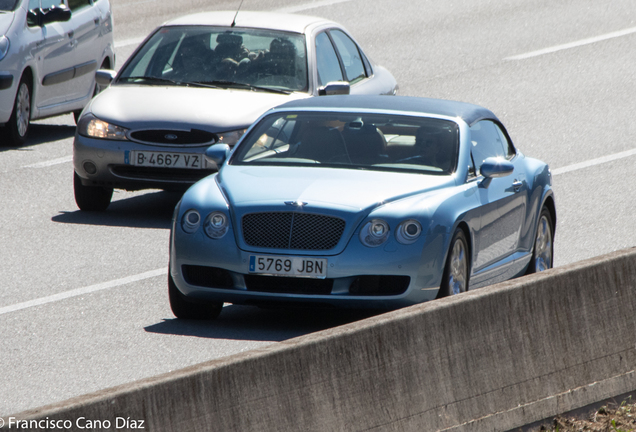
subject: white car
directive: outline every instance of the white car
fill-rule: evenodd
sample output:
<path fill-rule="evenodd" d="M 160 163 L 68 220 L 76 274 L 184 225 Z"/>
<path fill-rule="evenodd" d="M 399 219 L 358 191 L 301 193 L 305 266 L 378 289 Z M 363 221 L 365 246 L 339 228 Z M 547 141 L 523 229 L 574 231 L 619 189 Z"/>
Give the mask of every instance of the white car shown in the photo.
<path fill-rule="evenodd" d="M 0 0 L 0 127 L 0 143 L 6 145 L 19 145 L 25 143 L 31 120 L 73 112 L 77 116 L 96 92 L 95 71 L 100 68 L 114 68 L 115 62 L 111 6 L 109 0 Z"/>
<path fill-rule="evenodd" d="M 399 90 L 396 80 L 387 69 L 371 61 L 351 35 L 339 24 L 322 18 L 291 14 L 243 11 L 239 12 L 224 11 L 193 14 L 170 21 L 159 27 L 140 45 L 118 72 L 100 69 L 96 74 L 98 83 L 110 86 L 92 100 L 77 123 L 73 152 L 74 166 L 74 192 L 77 205 L 81 210 L 104 211 L 110 203 L 114 189 L 136 190 L 145 189 L 183 190 L 216 170 L 216 165 L 205 162 L 204 153 L 211 144 L 222 143 L 233 146 L 250 125 L 268 109 L 287 101 L 337 93 L 393 95 Z"/>

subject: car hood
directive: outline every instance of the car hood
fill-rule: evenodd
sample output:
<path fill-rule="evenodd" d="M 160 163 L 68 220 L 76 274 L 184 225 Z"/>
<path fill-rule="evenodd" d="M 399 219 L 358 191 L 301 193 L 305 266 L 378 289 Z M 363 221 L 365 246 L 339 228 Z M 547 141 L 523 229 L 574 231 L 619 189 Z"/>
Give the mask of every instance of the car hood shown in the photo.
<path fill-rule="evenodd" d="M 244 128 L 250 125 L 261 115 L 270 108 L 292 100 L 310 97 L 305 93 L 281 94 L 246 90 L 167 86 L 113 85 L 93 99 L 89 111 L 98 118 L 131 129 L 160 128 L 196 128 L 210 131 L 214 133 Z"/>
<path fill-rule="evenodd" d="M 451 176 L 438 176 L 418 174 L 344 169 L 303 167 L 254 167 L 225 165 L 218 174 L 209 177 L 201 182 L 201 188 L 194 187 L 190 196 L 196 195 L 200 203 L 208 201 L 211 191 L 218 190 L 215 183 L 219 185 L 230 207 L 235 226 L 240 227 L 243 216 L 249 213 L 268 212 L 302 212 L 331 216 L 345 220 L 345 228 L 338 246 L 334 249 L 320 254 L 332 254 L 341 252 L 360 224 L 375 210 L 380 217 L 401 220 L 421 214 L 420 201 L 430 199 L 447 187 L 455 185 L 455 178 Z M 240 247 L 245 250 L 259 251 L 261 249 L 250 247 L 238 236 Z"/>
<path fill-rule="evenodd" d="M 5 35 L 8 31 L 14 19 L 15 13 L 13 12 L 0 12 L 0 36 L 1 36 Z"/>
<path fill-rule="evenodd" d="M 230 165 L 223 168 L 219 174 L 218 181 L 233 208 L 252 208 L 262 206 L 278 206 L 291 209 L 285 202 L 304 202 L 303 210 L 331 208 L 346 212 L 367 213 L 378 206 L 416 194 L 438 189 L 454 183 L 454 177 L 364 170 L 297 167 L 251 167 Z"/>

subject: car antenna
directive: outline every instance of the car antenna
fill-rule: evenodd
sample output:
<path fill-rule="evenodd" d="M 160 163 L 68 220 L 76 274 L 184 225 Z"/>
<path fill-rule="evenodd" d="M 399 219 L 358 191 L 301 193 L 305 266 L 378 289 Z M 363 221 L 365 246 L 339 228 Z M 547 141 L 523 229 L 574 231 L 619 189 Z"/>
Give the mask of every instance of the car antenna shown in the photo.
<path fill-rule="evenodd" d="M 232 22 L 231 27 L 234 27 L 236 23 L 236 19 L 243 2 L 243 0 L 241 0 L 241 1 L 234 17 Z"/>

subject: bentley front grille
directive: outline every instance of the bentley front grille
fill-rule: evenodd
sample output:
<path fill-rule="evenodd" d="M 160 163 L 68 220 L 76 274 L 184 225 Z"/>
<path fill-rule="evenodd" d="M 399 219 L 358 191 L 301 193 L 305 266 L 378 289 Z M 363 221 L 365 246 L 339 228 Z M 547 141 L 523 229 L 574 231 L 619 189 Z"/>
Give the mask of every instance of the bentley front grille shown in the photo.
<path fill-rule="evenodd" d="M 242 227 L 244 240 L 249 246 L 280 249 L 315 250 L 328 250 L 334 248 L 338 243 L 343 233 L 345 226 L 345 221 L 336 217 L 296 212 L 265 212 L 248 214 L 242 217 Z"/>

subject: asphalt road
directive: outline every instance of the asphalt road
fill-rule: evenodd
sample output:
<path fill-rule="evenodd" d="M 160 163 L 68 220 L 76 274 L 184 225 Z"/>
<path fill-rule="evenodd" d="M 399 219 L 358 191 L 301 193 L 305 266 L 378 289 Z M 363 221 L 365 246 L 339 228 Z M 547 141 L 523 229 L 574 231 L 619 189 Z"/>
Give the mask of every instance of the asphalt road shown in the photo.
<path fill-rule="evenodd" d="M 0 149 L 0 417 L 250 349 L 359 319 L 364 315 L 282 313 L 237 306 L 227 306 L 218 321 L 211 323 L 186 323 L 175 320 L 168 306 L 166 280 L 170 217 L 178 196 L 157 191 L 133 193 L 116 192 L 112 206 L 103 214 L 80 213 L 73 200 L 71 159 L 74 128 L 70 115 L 37 122 L 27 146 Z M 636 123 L 632 121 L 636 98 L 636 5 L 631 1 L 563 0 L 555 3 L 536 0 L 480 0 L 432 1 L 328 0 L 300 4 L 289 0 L 244 0 L 243 10 L 285 10 L 328 17 L 346 25 L 372 58 L 395 73 L 402 94 L 460 100 L 485 105 L 504 121 L 516 145 L 526 154 L 549 162 L 553 170 L 558 212 L 555 263 L 559 266 L 635 245 L 636 178 L 632 172 L 636 156 Z M 147 33 L 166 19 L 198 10 L 235 9 L 239 1 L 207 1 L 113 0 L 118 67 Z"/>

